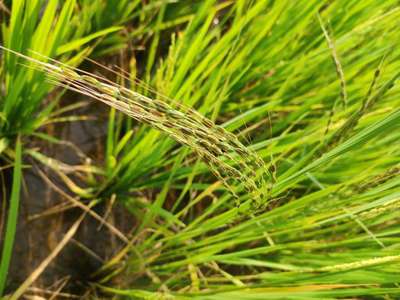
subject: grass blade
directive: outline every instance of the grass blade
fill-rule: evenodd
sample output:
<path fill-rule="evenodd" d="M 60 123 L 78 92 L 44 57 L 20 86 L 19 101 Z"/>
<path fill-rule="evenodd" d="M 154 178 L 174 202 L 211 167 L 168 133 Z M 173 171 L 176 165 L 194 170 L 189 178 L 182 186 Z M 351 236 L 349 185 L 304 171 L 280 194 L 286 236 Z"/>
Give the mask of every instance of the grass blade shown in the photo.
<path fill-rule="evenodd" d="M 2 255 L 0 267 L 0 295 L 3 294 L 6 283 L 7 275 L 12 253 L 16 229 L 20 196 L 21 178 L 21 142 L 18 138 L 16 146 L 15 159 L 13 179 L 9 210 L 7 222 L 4 242 Z"/>

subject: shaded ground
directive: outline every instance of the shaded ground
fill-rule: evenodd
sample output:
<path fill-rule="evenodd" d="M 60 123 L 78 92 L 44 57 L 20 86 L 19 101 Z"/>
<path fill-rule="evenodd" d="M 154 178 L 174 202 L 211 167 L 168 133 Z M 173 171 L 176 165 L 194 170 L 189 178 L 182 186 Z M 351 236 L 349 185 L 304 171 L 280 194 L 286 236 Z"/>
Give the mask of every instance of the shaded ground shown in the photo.
<path fill-rule="evenodd" d="M 78 219 L 82 212 L 81 208 L 72 208 L 63 212 L 58 210 L 48 215 L 43 214 L 62 202 L 67 203 L 66 199 L 49 186 L 39 175 L 37 167 L 24 171 L 24 184 L 13 258 L 10 266 L 8 291 L 12 291 L 20 285 L 54 249 L 74 222 Z M 102 265 L 103 261 L 111 256 L 119 249 L 122 244 L 105 226 L 100 226 L 99 222 L 90 216 L 86 216 L 78 231 L 73 238 L 33 285 L 32 293 L 41 295 L 47 299 L 46 295 L 38 292 L 37 288 L 55 290 L 65 284 L 63 292 L 81 295 L 87 290 L 91 275 L 95 271 Z M 57 131 L 57 136 L 74 143 L 87 155 L 95 161 L 101 159 L 102 149 L 101 145 L 106 131 L 106 123 L 101 119 L 106 113 L 101 105 L 94 104 L 84 108 L 81 114 L 96 116 L 97 120 L 93 121 L 76 122 L 65 125 L 57 124 L 52 130 Z M 42 152 L 72 165 L 78 163 L 78 158 L 70 148 L 63 145 L 49 147 L 46 143 L 39 146 Z M 133 226 L 131 218 L 124 217 L 124 210 L 115 205 L 107 221 L 118 228 L 127 230 Z M 40 165 L 41 169 L 52 182 L 66 191 L 54 173 Z M 107 204 L 97 206 L 94 210 L 101 216 L 104 216 L 107 210 Z"/>

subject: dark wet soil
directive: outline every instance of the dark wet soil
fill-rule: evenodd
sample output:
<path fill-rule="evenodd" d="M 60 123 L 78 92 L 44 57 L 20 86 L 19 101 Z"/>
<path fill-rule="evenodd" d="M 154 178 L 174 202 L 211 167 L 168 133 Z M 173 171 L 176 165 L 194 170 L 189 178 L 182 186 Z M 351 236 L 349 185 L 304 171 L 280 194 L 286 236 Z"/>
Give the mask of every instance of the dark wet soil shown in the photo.
<path fill-rule="evenodd" d="M 74 222 L 78 219 L 82 212 L 78 207 L 46 216 L 39 216 L 44 212 L 66 200 L 53 190 L 49 186 L 39 175 L 36 167 L 24 171 L 24 187 L 20 206 L 19 219 L 12 261 L 9 272 L 9 281 L 6 290 L 11 291 L 18 287 L 54 249 Z M 99 222 L 92 217 L 86 216 L 78 231 L 73 238 L 35 283 L 33 287 L 47 289 L 63 278 L 69 278 L 63 292 L 81 295 L 86 291 L 90 283 L 92 274 L 109 258 L 121 248 L 122 244 L 105 226 L 99 227 Z M 105 139 L 107 108 L 100 104 L 94 103 L 80 110 L 79 114 L 95 116 L 97 120 L 77 122 L 66 124 L 57 124 L 52 128 L 46 128 L 56 136 L 72 142 L 94 161 L 102 161 L 103 143 Z M 51 146 L 47 142 L 27 141 L 30 146 L 39 147 L 41 152 L 72 165 L 80 162 L 80 158 L 70 148 L 63 145 Z M 125 215 L 122 207 L 115 205 L 110 216 L 107 220 L 122 231 L 127 231 L 132 228 L 133 220 Z M 41 170 L 59 187 L 68 192 L 55 174 L 41 165 Z M 107 202 L 93 208 L 99 215 L 104 216 L 107 209 Z M 25 163 L 33 163 L 32 159 L 25 157 Z M 7 181 L 10 177 L 11 172 L 4 172 Z M 65 97 L 73 101 L 76 94 Z M 5 185 L 10 187 L 10 181 Z"/>

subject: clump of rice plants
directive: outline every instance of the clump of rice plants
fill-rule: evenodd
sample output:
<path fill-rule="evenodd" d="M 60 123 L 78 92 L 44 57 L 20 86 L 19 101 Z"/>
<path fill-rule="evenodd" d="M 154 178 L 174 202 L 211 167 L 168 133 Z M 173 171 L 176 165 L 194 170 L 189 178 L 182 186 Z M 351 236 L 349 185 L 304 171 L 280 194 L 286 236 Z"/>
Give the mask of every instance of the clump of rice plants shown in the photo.
<path fill-rule="evenodd" d="M 125 299 L 395 299 L 400 296 L 399 213 L 400 171 L 399 49 L 397 45 L 400 8 L 397 1 L 350 0 L 324 1 L 221 1 L 211 0 L 195 2 L 148 1 L 138 11 L 139 1 L 120 1 L 109 20 L 106 13 L 114 4 L 106 0 L 79 3 L 94 8 L 93 28 L 122 25 L 121 34 L 103 39 L 95 59 L 77 68 L 75 63 L 51 58 L 51 54 L 35 49 L 21 51 L 6 44 L 0 48 L 18 64 L 14 65 L 18 72 L 34 72 L 53 93 L 69 101 L 78 94 L 86 101 L 94 104 L 96 117 L 102 109 L 107 109 L 105 137 L 98 137 L 98 153 L 81 153 L 80 161 L 72 165 L 34 146 L 35 137 L 21 137 L 28 142 L 22 152 L 20 138 L 16 147 L 5 147 L 13 170 L 11 201 L 19 196 L 21 178 L 31 165 L 39 169 L 38 175 L 65 200 L 44 211 L 43 216 L 76 212 L 76 220 L 49 255 L 16 290 L 6 290 L 10 299 L 63 292 L 63 297 Z M 117 241 L 110 242 L 111 256 L 100 256 L 82 241 L 84 252 L 102 263 L 95 273 L 79 282 L 85 291 L 80 295 L 69 288 L 73 280 L 55 281 L 58 288 L 32 289 L 50 265 L 61 259 L 60 252 L 70 243 L 85 219 L 94 217 Z M 8 231 L 0 273 L 4 286 L 6 265 L 10 260 L 15 226 L 7 225 Z M 9 220 L 15 225 L 17 205 L 10 205 Z M 129 228 L 118 227 L 118 217 L 129 223 Z M 79 111 L 71 111 L 75 121 L 81 116 Z M 57 134 L 48 134 L 48 140 L 58 139 Z M 94 237 L 99 241 L 104 233 L 96 232 Z M 148 11 L 152 17 L 150 23 L 145 17 Z M 113 211 L 124 210 L 123 217 Z M 99 55 L 110 55 L 103 61 Z"/>

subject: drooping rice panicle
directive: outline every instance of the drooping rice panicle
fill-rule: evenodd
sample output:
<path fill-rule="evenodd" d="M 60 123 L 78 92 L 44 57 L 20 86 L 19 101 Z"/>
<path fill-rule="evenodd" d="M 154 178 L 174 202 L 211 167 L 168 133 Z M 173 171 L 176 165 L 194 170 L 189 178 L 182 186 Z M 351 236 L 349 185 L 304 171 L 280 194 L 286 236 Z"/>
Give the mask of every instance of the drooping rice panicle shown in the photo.
<path fill-rule="evenodd" d="M 250 201 L 250 207 L 255 210 L 259 210 L 265 208 L 268 202 L 270 188 L 267 184 L 268 171 L 262 159 L 254 152 L 245 147 L 234 134 L 227 131 L 191 108 L 185 106 L 175 101 L 168 103 L 159 99 L 152 99 L 101 77 L 93 75 L 81 70 L 75 69 L 54 60 L 48 63 L 36 59 L 13 51 L 0 46 L 4 50 L 8 51 L 32 63 L 32 67 L 45 73 L 50 83 L 85 95 L 100 101 L 116 109 L 137 120 L 164 132 L 178 142 L 191 148 L 209 167 L 211 171 L 226 187 L 236 199 L 236 205 L 240 206 L 244 201 Z M 238 191 L 233 187 L 243 185 L 243 191 Z M 261 174 L 257 174 L 255 170 L 261 170 Z M 240 197 L 245 195 L 249 197 Z"/>

